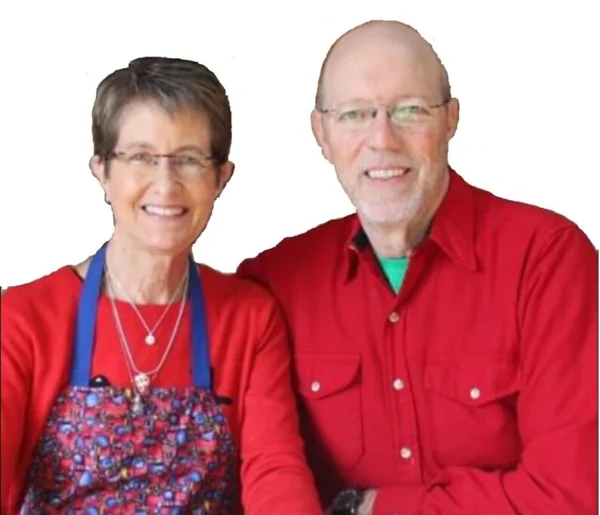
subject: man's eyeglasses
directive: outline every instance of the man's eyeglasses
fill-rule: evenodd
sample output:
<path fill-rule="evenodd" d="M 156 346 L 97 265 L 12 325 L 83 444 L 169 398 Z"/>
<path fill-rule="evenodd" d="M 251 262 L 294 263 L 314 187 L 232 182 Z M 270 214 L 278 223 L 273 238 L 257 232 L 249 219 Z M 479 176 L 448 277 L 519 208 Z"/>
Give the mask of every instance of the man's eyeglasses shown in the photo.
<path fill-rule="evenodd" d="M 420 100 L 402 101 L 392 105 L 358 101 L 342 104 L 335 108 L 329 109 L 317 109 L 322 113 L 331 116 L 334 123 L 341 129 L 360 131 L 370 129 L 380 109 L 384 108 L 388 118 L 397 128 L 408 131 L 421 129 L 428 123 L 434 114 L 434 110 L 449 104 L 450 98 L 441 103 L 432 105 Z"/>
<path fill-rule="evenodd" d="M 133 168 L 144 172 L 153 171 L 159 164 L 161 159 L 166 159 L 171 169 L 185 176 L 198 176 L 204 174 L 216 162 L 212 158 L 195 153 L 191 154 L 156 154 L 146 151 L 119 152 L 115 151 L 108 155 L 108 159 L 116 159 L 121 161 Z"/>

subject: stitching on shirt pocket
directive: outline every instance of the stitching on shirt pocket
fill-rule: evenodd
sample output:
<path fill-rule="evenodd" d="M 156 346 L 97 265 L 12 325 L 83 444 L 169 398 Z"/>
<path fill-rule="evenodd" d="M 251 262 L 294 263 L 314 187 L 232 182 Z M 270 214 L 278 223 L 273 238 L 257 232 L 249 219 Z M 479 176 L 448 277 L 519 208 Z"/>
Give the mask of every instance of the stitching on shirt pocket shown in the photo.
<path fill-rule="evenodd" d="M 451 398 L 456 401 L 466 405 L 476 407 L 483 406 L 518 392 L 521 387 L 521 376 L 519 364 L 514 361 L 504 358 L 467 358 L 454 361 L 438 362 L 430 362 L 426 365 L 425 374 L 425 388 L 434 392 Z"/>
<path fill-rule="evenodd" d="M 353 467 L 362 456 L 364 451 L 360 381 L 360 354 L 330 354 L 302 353 L 295 356 L 297 390 L 301 397 L 303 406 L 308 416 L 310 437 L 314 437 L 318 444 L 331 455 L 331 459 L 347 467 Z"/>
<path fill-rule="evenodd" d="M 337 355 L 299 354 L 296 358 L 297 367 L 298 389 L 302 396 L 312 399 L 321 399 L 342 391 L 351 386 L 358 374 L 360 362 L 360 356 L 351 354 Z"/>
<path fill-rule="evenodd" d="M 437 457 L 442 465 L 486 466 L 492 464 L 499 465 L 518 457 L 521 445 L 516 420 L 516 399 L 522 385 L 522 374 L 518 362 L 509 356 L 463 358 L 443 361 L 430 361 L 425 365 L 424 386 L 428 394 L 429 430 L 436 443 Z"/>

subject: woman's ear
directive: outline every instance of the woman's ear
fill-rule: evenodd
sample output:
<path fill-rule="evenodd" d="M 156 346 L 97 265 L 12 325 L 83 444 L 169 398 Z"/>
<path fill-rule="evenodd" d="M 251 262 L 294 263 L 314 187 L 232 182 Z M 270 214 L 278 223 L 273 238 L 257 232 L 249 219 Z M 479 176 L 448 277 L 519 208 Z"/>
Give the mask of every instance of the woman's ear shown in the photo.
<path fill-rule="evenodd" d="M 99 156 L 95 155 L 90 158 L 89 165 L 91 171 L 95 178 L 97 179 L 105 193 L 105 202 L 110 205 L 110 202 L 108 186 L 108 169 L 106 160 L 102 160 Z"/>
<path fill-rule="evenodd" d="M 218 176 L 217 193 L 217 198 L 219 198 L 228 183 L 231 179 L 234 173 L 235 169 L 235 165 L 232 161 L 228 161 L 219 166 Z"/>

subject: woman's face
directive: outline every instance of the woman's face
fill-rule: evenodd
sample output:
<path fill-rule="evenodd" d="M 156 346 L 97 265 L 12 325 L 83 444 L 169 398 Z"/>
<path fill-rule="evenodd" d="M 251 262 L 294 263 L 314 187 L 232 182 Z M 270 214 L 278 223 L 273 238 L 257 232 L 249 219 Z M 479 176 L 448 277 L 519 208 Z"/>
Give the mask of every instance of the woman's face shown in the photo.
<path fill-rule="evenodd" d="M 122 115 L 118 140 L 113 155 L 107 162 L 102 162 L 96 155 L 91 162 L 92 171 L 101 184 L 112 207 L 115 221 L 115 236 L 133 246 L 155 253 L 170 255 L 188 251 L 203 231 L 211 215 L 215 201 L 232 175 L 234 165 L 229 162 L 218 167 L 210 161 L 211 136 L 208 118 L 202 113 L 187 110 L 183 110 L 171 115 L 155 102 L 140 101 L 131 104 L 125 108 Z"/>

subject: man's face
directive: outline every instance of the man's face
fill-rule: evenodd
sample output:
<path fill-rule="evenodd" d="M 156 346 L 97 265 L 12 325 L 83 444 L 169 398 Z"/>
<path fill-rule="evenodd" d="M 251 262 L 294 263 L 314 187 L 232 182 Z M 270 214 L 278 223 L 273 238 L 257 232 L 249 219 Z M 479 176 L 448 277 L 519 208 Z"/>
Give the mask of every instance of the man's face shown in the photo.
<path fill-rule="evenodd" d="M 458 118 L 458 101 L 442 98 L 439 70 L 432 58 L 421 49 L 414 50 L 408 44 L 363 35 L 361 41 L 350 42 L 333 55 L 329 63 L 323 86 L 323 109 L 332 111 L 324 113 L 313 112 L 313 128 L 325 156 L 335 167 L 339 181 L 363 220 L 376 224 L 391 224 L 411 221 L 431 214 L 445 191 L 448 176 L 447 165 L 448 142 L 455 132 Z"/>

